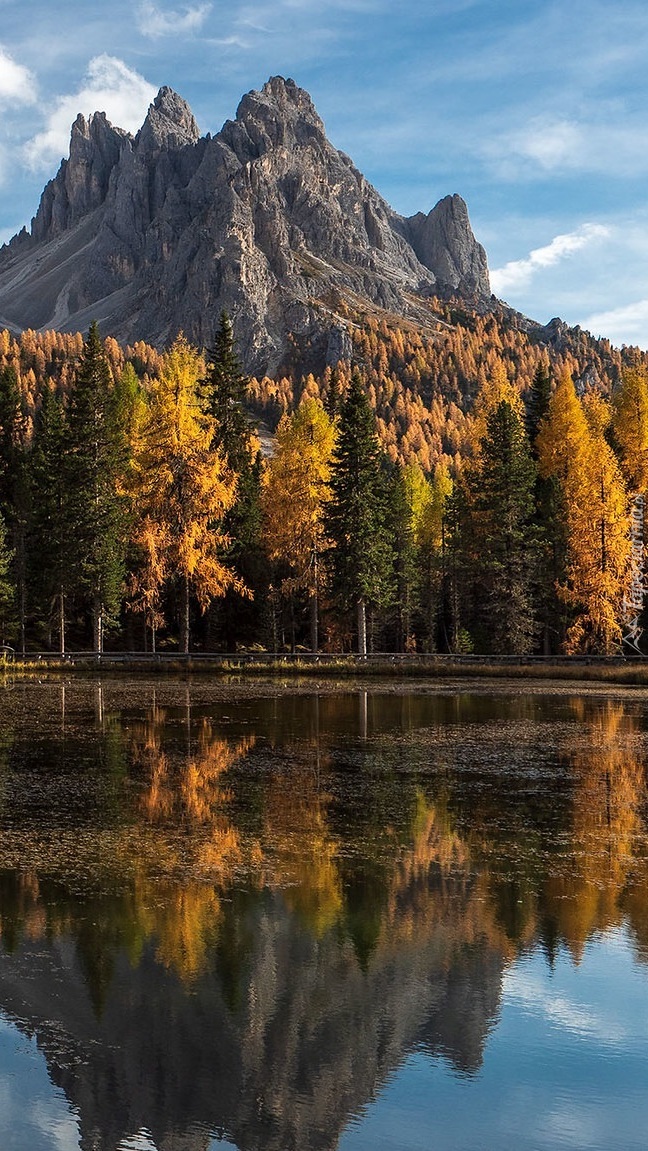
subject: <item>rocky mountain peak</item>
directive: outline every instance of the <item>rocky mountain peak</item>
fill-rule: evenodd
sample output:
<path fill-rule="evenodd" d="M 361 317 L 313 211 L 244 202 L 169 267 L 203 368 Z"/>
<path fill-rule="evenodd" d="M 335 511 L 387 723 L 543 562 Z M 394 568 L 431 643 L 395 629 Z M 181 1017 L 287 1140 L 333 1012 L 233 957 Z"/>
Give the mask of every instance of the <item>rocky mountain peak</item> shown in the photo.
<path fill-rule="evenodd" d="M 104 330 L 127 342 L 140 339 L 164 346 L 181 330 L 199 346 L 209 346 L 222 308 L 232 316 L 246 368 L 259 374 L 277 371 L 302 353 L 314 366 L 349 356 L 348 314 L 382 314 L 429 324 L 428 297 L 450 291 L 490 298 L 486 255 L 472 232 L 462 197 L 449 195 L 428 212 L 406 219 L 397 214 L 345 156 L 330 143 L 309 95 L 292 80 L 277 76 L 242 98 L 236 115 L 215 136 L 202 138 L 189 105 L 169 87 L 161 87 L 136 138 L 111 125 L 102 111 L 74 120 L 69 157 L 45 189 L 29 236 L 24 232 L 0 250 L 0 324 L 19 328 L 84 330 L 99 316 Z"/>
<path fill-rule="evenodd" d="M 324 124 L 315 109 L 309 94 L 295 84 L 294 80 L 276 76 L 268 80 L 261 90 L 248 92 L 240 102 L 234 122 L 228 120 L 220 134 L 239 156 L 254 159 L 276 148 L 301 146 L 315 139 L 325 141 Z"/>
<path fill-rule="evenodd" d="M 466 203 L 459 194 L 452 194 L 441 199 L 428 214 L 418 213 L 407 220 L 407 235 L 421 263 L 434 270 L 439 280 L 448 286 L 465 293 L 487 296 L 491 293 L 486 253 L 483 247 L 475 240 L 470 223 Z"/>
<path fill-rule="evenodd" d="M 201 136 L 197 123 L 187 102 L 168 86 L 162 86 L 149 108 L 145 121 L 136 138 L 136 146 L 146 151 L 176 148 L 196 143 Z"/>
<path fill-rule="evenodd" d="M 69 159 L 63 161 L 56 178 L 48 183 L 43 193 L 37 214 L 32 223 L 32 239 L 41 240 L 62 234 L 102 204 L 106 196 L 112 171 L 119 160 L 123 146 L 131 141 L 130 133 L 112 126 L 103 111 L 92 113 L 88 120 L 80 113 L 71 128 Z"/>

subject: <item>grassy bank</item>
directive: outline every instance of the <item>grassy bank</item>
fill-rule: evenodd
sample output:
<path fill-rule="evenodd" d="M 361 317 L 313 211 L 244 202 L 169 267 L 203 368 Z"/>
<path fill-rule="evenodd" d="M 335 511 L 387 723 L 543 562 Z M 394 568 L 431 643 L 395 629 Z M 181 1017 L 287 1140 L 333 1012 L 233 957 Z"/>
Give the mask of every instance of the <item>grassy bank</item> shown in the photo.
<path fill-rule="evenodd" d="M 322 679 L 404 679 L 433 680 L 482 678 L 486 679 L 547 680 L 611 683 L 632 686 L 648 686 L 648 661 L 575 657 L 559 657 L 555 659 L 500 657 L 406 656 L 374 655 L 363 658 L 351 655 L 320 655 L 274 656 L 265 654 L 217 655 L 127 655 L 108 653 L 98 657 L 89 653 L 71 653 L 65 657 L 36 656 L 4 662 L 1 666 L 8 677 L 22 679 L 58 679 L 62 677 L 151 676 L 171 676 L 254 677 L 274 676 Z"/>

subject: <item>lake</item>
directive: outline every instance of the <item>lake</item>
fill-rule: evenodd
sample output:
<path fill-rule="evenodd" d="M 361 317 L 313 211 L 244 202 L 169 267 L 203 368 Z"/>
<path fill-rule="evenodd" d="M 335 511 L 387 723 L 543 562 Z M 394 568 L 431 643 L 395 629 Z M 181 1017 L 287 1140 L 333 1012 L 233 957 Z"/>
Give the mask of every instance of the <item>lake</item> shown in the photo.
<path fill-rule="evenodd" d="M 0 1147 L 5 1151 L 492 1151 L 645 1151 L 648 1122 L 648 691 L 500 683 L 329 685 L 311 682 L 175 680 L 12 682 L 0 686 Z"/>

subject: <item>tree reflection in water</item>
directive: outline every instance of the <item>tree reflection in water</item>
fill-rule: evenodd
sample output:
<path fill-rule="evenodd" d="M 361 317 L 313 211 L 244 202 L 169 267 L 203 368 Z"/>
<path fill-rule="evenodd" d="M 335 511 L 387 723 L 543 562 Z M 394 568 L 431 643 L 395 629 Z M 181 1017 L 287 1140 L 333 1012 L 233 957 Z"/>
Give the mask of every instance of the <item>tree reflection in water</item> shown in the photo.
<path fill-rule="evenodd" d="M 162 1144 L 183 1135 L 187 1148 L 207 1146 L 201 1131 L 223 1129 L 241 1148 L 332 1147 L 350 1114 L 356 1113 L 411 1050 L 422 1047 L 472 1076 L 481 1066 L 486 1038 L 497 1017 L 503 971 L 521 953 L 541 944 L 551 958 L 565 944 L 577 962 L 592 935 L 627 924 L 642 960 L 648 955 L 647 742 L 640 710 L 621 701 L 584 697 L 563 703 L 551 747 L 539 741 L 530 707 L 480 699 L 409 701 L 379 720 L 371 696 L 355 709 L 346 696 L 325 703 L 290 700 L 288 734 L 275 698 L 241 734 L 235 701 L 216 708 L 185 695 L 131 707 L 106 691 L 92 710 L 68 686 L 59 725 L 36 722 L 42 760 L 27 755 L 18 706 L 7 718 L 1 763 L 3 832 L 0 850 L 0 930 L 4 951 L 0 993 L 5 1009 L 38 1035 L 54 1081 L 62 1085 L 98 1149 L 113 1151 L 123 1136 L 146 1126 Z M 80 827 L 73 826 L 75 784 L 90 800 Z M 523 736 L 512 754 L 509 720 Z M 70 821 L 55 795 L 70 796 Z M 76 1056 L 62 1059 L 60 1034 Z"/>

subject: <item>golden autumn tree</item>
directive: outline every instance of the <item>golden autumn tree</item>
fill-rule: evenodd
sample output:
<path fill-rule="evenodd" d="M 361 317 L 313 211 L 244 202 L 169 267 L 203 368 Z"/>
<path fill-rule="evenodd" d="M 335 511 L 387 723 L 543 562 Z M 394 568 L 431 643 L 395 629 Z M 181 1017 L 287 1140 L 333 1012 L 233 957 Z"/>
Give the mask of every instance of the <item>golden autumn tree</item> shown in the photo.
<path fill-rule="evenodd" d="M 305 588 L 309 594 L 311 647 L 315 652 L 318 647 L 318 615 L 319 559 L 328 546 L 323 521 L 323 510 L 330 497 L 331 458 L 335 441 L 334 426 L 318 398 L 305 397 L 293 415 L 282 417 L 277 431 L 274 454 L 266 467 L 262 504 L 266 545 L 271 559 L 280 561 L 286 565 L 291 575 L 284 581 L 285 590 L 291 593 L 294 589 Z"/>
<path fill-rule="evenodd" d="M 488 374 L 482 377 L 480 388 L 474 404 L 470 434 L 470 440 L 474 454 L 479 455 L 479 446 L 486 436 L 488 416 L 503 402 L 509 404 L 513 414 L 522 419 L 525 410 L 519 392 L 509 379 L 504 362 L 498 357 L 494 357 Z"/>
<path fill-rule="evenodd" d="M 143 558 L 135 586 L 145 611 L 158 613 L 162 588 L 173 579 L 180 580 L 182 609 L 181 632 L 184 653 L 189 651 L 190 623 L 190 596 L 193 591 L 202 610 L 231 586 L 243 591 L 241 582 L 221 559 L 227 540 L 219 526 L 226 511 L 233 504 L 237 478 L 228 470 L 220 453 L 212 448 L 216 421 L 203 410 L 198 385 L 204 375 L 204 362 L 198 352 L 181 336 L 163 357 L 158 379 L 153 382 L 148 415 L 140 432 L 134 455 L 132 491 L 136 515 L 134 542 Z"/>
<path fill-rule="evenodd" d="M 565 371 L 553 395 L 537 441 L 541 474 L 556 477 L 560 484 L 566 533 L 566 580 L 557 590 L 562 599 L 574 609 L 575 619 L 567 633 L 566 648 L 567 652 L 590 651 L 611 653 L 621 639 L 620 622 L 623 598 L 627 583 L 630 552 L 630 528 L 626 492 L 618 462 L 605 437 L 610 416 L 609 409 L 600 397 L 592 395 L 585 404 L 579 400 L 570 374 Z"/>
<path fill-rule="evenodd" d="M 614 434 L 619 447 L 624 471 L 627 476 L 631 490 L 638 492 L 648 491 L 648 371 L 643 367 L 634 367 L 624 370 L 621 384 L 616 390 L 613 397 L 613 422 Z"/>

